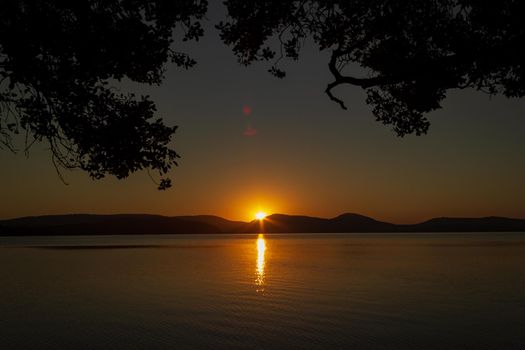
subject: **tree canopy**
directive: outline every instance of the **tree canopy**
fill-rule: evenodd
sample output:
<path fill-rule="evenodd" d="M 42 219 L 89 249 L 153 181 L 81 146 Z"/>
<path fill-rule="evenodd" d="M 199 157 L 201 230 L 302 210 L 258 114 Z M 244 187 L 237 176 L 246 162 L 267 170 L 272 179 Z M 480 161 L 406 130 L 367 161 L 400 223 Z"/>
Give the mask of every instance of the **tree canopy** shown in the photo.
<path fill-rule="evenodd" d="M 168 127 L 155 114 L 155 105 L 148 96 L 120 93 L 111 83 L 124 79 L 149 84 L 162 83 L 165 64 L 170 61 L 187 69 L 196 62 L 185 53 L 174 51 L 172 45 L 174 28 L 183 31 L 181 40 L 197 40 L 203 33 L 200 21 L 208 8 L 206 0 L 103 0 L 80 0 L 76 1 L 58 0 L 3 0 L 0 19 L 0 146 L 14 150 L 13 134 L 25 132 L 26 150 L 35 142 L 44 141 L 49 144 L 55 165 L 67 168 L 81 168 L 97 179 L 109 175 L 123 178 L 140 169 L 149 169 L 160 172 L 159 188 L 163 189 L 170 186 L 170 179 L 164 176 L 176 162 L 177 153 L 168 145 L 177 127 Z"/>
<path fill-rule="evenodd" d="M 501 93 L 509 97 L 522 97 L 525 93 L 525 2 L 518 0 L 487 1 L 483 0 L 299 0 L 278 0 L 262 1 L 226 0 L 229 18 L 217 26 L 225 43 L 231 45 L 240 62 L 247 65 L 255 61 L 268 60 L 274 62 L 269 71 L 281 79 L 286 73 L 278 67 L 283 58 L 297 60 L 305 40 L 313 40 L 321 50 L 329 52 L 328 68 L 333 78 L 325 90 L 328 97 L 346 109 L 343 99 L 335 94 L 334 88 L 347 84 L 360 87 L 366 91 L 367 99 L 377 120 L 391 125 L 398 135 L 426 133 L 430 124 L 424 114 L 439 108 L 448 90 L 472 88 L 493 94 Z M 362 74 L 358 76 L 347 73 L 350 67 L 358 67 Z"/>
<path fill-rule="evenodd" d="M 143 168 L 160 173 L 159 189 L 168 188 L 171 182 L 166 175 L 179 157 L 169 144 L 177 127 L 165 125 L 156 114 L 155 104 L 149 97 L 123 93 L 113 87 L 114 83 L 124 79 L 147 84 L 161 84 L 166 64 L 171 62 L 186 69 L 196 63 L 188 54 L 175 50 L 175 40 L 198 40 L 204 33 L 201 23 L 208 9 L 207 0 L 3 0 L 0 15 L 0 147 L 16 150 L 12 140 L 15 134 L 25 134 L 25 150 L 36 142 L 48 142 L 55 166 L 84 169 L 95 180 L 110 174 L 120 179 Z M 298 60 L 305 42 L 309 40 L 328 53 L 327 68 L 333 77 L 325 91 L 329 98 L 346 110 L 344 99 L 333 90 L 342 85 L 352 85 L 364 89 L 376 120 L 391 126 L 398 135 L 427 133 L 429 125 L 427 113 L 440 108 L 448 90 L 471 88 L 493 94 L 501 93 L 509 97 L 522 97 L 525 93 L 525 21 L 525 2 L 518 0 L 405 0 L 225 0 L 228 17 L 217 25 L 223 42 L 230 46 L 242 64 L 248 65 L 256 61 L 271 61 L 270 72 L 281 79 L 286 75 L 279 64 L 285 59 Z"/>

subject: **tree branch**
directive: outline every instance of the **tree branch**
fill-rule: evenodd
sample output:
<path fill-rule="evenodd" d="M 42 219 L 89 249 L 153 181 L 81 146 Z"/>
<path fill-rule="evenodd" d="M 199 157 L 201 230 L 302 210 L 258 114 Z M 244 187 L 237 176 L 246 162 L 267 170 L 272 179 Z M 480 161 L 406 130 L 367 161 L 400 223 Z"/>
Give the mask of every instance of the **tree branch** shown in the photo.
<path fill-rule="evenodd" d="M 369 78 L 358 78 L 350 76 L 343 76 L 337 68 L 337 59 L 343 55 L 347 54 L 348 50 L 342 51 L 336 48 L 332 53 L 328 66 L 330 71 L 336 80 L 328 84 L 325 92 L 331 100 L 339 104 L 343 110 L 347 110 L 347 108 L 342 100 L 334 96 L 331 91 L 335 87 L 344 84 L 358 86 L 364 89 L 369 88 L 374 86 L 392 84 L 402 81 L 402 79 L 398 77 L 380 76 Z"/>
<path fill-rule="evenodd" d="M 327 87 L 325 90 L 325 92 L 331 100 L 337 103 L 341 106 L 342 109 L 347 110 L 347 108 L 342 100 L 341 100 L 333 95 L 331 91 L 332 89 L 333 88 L 341 84 L 341 82 L 337 81 L 337 80 L 327 85 Z"/>

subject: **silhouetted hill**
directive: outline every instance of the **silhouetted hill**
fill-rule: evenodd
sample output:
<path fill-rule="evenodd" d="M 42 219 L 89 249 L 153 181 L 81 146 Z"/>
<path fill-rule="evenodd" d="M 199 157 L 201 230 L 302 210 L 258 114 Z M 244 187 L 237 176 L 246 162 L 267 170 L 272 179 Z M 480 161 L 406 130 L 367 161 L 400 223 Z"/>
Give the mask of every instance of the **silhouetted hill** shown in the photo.
<path fill-rule="evenodd" d="M 356 214 L 344 214 L 331 219 L 303 216 L 295 216 L 279 214 L 269 215 L 263 222 L 255 220 L 244 226 L 242 232 L 290 233 L 318 233 L 329 232 L 333 233 L 354 232 L 385 232 L 394 230 L 397 225 L 381 222 L 368 217 Z"/>
<path fill-rule="evenodd" d="M 113 215 L 85 215 L 65 215 L 30 217 L 8 220 L 0 222 L 4 229 L 3 235 L 9 234 L 14 235 L 78 235 L 91 234 L 100 235 L 123 234 L 182 234 L 205 233 L 215 233 L 220 232 L 218 228 L 205 222 L 183 220 L 175 217 L 169 217 L 154 215 L 133 214 Z"/>
<path fill-rule="evenodd" d="M 267 217 L 262 221 L 255 220 L 245 225 L 241 228 L 241 232 L 247 233 L 252 232 L 281 233 L 317 232 L 328 232 L 323 230 L 327 219 L 304 216 L 295 216 L 280 214 L 274 214 Z"/>
<path fill-rule="evenodd" d="M 525 220 L 499 217 L 471 218 L 436 218 L 418 224 L 408 225 L 399 225 L 379 221 L 372 218 L 356 214 L 348 213 L 329 219 L 304 216 L 277 214 L 270 215 L 263 221 L 254 220 L 250 222 L 231 221 L 220 217 L 207 215 L 168 217 L 157 215 L 128 214 L 118 215 L 62 215 L 27 217 L 0 221 L 0 235 L 84 235 L 137 234 L 201 234 L 224 233 L 321 233 L 414 232 L 520 232 L 525 232 Z"/>
<path fill-rule="evenodd" d="M 480 232 L 503 231 L 525 231 L 525 220 L 500 217 L 467 218 L 450 218 L 445 217 L 441 218 L 434 218 L 419 224 L 411 225 L 405 225 L 406 229 L 412 232 Z"/>
<path fill-rule="evenodd" d="M 196 215 L 194 216 L 177 216 L 177 218 L 187 221 L 198 222 L 206 223 L 215 227 L 219 229 L 223 233 L 231 233 L 238 232 L 242 226 L 247 224 L 245 222 L 237 221 L 232 221 L 225 219 L 221 217 L 210 215 Z"/>
<path fill-rule="evenodd" d="M 106 220 L 110 215 L 77 214 L 69 214 L 67 215 L 58 215 L 36 216 L 24 217 L 6 220 L 2 221 L 2 224 L 9 227 L 17 227 L 22 228 L 39 226 L 37 227 L 46 227 L 67 225 L 76 224 L 92 224 Z M 129 214 L 125 215 L 111 215 L 115 217 L 124 216 L 133 216 L 133 214 Z"/>
<path fill-rule="evenodd" d="M 346 213 L 332 219 L 330 225 L 333 227 L 332 232 L 388 232 L 395 231 L 397 226 L 393 224 L 379 221 L 369 217 L 357 214 L 351 213 Z"/>

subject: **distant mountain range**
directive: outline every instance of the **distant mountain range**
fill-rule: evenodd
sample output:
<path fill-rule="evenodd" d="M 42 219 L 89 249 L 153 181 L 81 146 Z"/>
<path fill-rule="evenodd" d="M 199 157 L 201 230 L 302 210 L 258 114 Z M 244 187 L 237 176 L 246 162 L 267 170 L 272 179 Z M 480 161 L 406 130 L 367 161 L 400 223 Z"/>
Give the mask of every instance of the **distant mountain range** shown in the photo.
<path fill-rule="evenodd" d="M 232 221 L 220 217 L 208 215 L 167 217 L 167 216 L 140 214 L 100 215 L 80 214 L 27 217 L 5 220 L 0 220 L 0 236 L 17 235 L 109 235 L 132 234 L 205 234 L 228 233 L 362 233 L 427 232 L 525 232 L 525 219 L 516 219 L 500 217 L 466 218 L 435 218 L 418 224 L 402 225 L 378 221 L 372 218 L 356 214 L 348 213 L 330 219 L 313 217 L 278 214 L 274 214 L 261 221 L 255 220 L 250 222 Z"/>

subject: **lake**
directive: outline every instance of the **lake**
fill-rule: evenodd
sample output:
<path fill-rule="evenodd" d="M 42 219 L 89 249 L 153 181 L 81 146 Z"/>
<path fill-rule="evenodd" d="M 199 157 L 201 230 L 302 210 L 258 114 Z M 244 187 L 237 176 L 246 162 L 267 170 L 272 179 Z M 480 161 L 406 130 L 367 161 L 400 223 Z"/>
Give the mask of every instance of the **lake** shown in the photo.
<path fill-rule="evenodd" d="M 525 234 L 470 233 L 466 234 L 347 234 L 126 236 L 70 237 L 0 237 L 0 349 L 394 349 L 525 349 Z"/>

